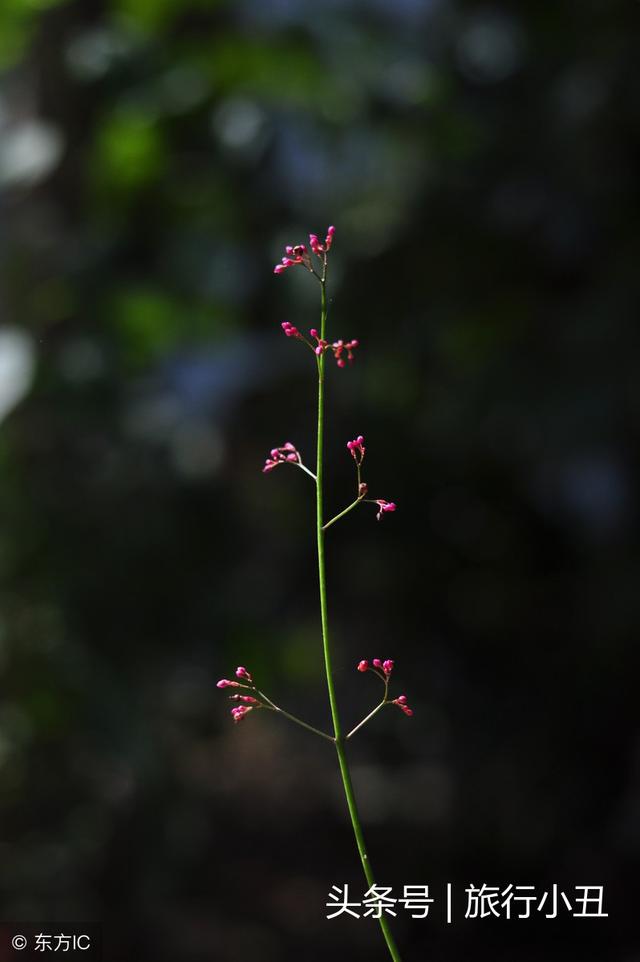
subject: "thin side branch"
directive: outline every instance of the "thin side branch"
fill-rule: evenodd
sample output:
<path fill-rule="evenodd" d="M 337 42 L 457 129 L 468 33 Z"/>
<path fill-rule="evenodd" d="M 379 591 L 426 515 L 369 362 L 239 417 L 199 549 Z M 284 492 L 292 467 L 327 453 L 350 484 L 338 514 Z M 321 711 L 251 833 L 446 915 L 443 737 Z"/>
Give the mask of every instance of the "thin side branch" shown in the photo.
<path fill-rule="evenodd" d="M 287 718 L 291 721 L 321 737 L 326 739 L 333 743 L 335 742 L 334 738 L 330 735 L 322 731 L 307 723 L 288 712 L 282 709 L 274 703 L 262 692 L 257 689 L 255 689 L 259 696 L 265 702 L 265 706 L 277 712 Z"/>

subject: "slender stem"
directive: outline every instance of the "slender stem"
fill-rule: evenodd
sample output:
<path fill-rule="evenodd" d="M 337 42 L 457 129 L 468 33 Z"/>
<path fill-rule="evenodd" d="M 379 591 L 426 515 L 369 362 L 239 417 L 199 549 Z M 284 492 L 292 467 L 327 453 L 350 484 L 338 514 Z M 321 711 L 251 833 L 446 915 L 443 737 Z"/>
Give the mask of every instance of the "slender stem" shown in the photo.
<path fill-rule="evenodd" d="M 325 358 L 323 353 L 318 358 L 318 409 L 316 491 L 317 497 L 316 507 L 317 549 L 322 636 L 326 678 L 337 754 L 342 781 L 357 846 L 366 880 L 370 888 L 376 883 L 367 852 L 351 779 L 342 733 L 334 683 L 328 625 L 328 613 L 325 566 L 325 552 L 323 520 L 323 454 L 324 432 L 324 376 Z M 381 916 L 379 923 L 391 957 L 396 962 L 402 961 L 390 930 L 386 917 Z M 327 311 L 326 290 L 326 258 L 321 282 L 321 303 L 320 338 L 325 339 Z"/>
<path fill-rule="evenodd" d="M 362 499 L 358 498 L 341 512 L 334 517 L 330 521 L 323 525 L 323 529 L 325 532 L 328 528 L 358 505 Z"/>
<path fill-rule="evenodd" d="M 295 716 L 276 706 L 274 706 L 275 710 L 290 720 L 296 723 L 300 726 L 328 740 L 332 743 L 334 743 L 334 737 L 306 723 Z"/>
<path fill-rule="evenodd" d="M 255 691 L 266 704 L 265 707 L 275 711 L 302 727 L 328 740 L 333 743 L 334 739 L 332 736 L 318 729 L 279 707 L 261 691 L 254 687 Z"/>
<path fill-rule="evenodd" d="M 387 702 L 386 698 L 385 698 L 361 721 L 346 735 L 345 740 L 350 738 L 382 709 Z"/>
<path fill-rule="evenodd" d="M 280 708 L 273 703 L 269 703 L 269 705 L 264 706 L 271 710 L 273 710 L 309 731 L 333 743 L 334 743 L 334 738 L 330 735 L 312 726 L 293 715 Z"/>
<path fill-rule="evenodd" d="M 316 475 L 311 471 L 303 464 L 301 462 L 297 462 L 297 466 L 310 476 L 315 482 L 316 480 Z"/>

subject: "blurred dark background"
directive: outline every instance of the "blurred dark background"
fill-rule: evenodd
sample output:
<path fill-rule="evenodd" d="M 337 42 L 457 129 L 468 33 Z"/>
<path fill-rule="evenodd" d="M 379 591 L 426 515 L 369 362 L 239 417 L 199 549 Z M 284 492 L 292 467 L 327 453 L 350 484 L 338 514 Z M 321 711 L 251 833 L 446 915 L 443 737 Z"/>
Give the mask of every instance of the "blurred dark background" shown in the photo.
<path fill-rule="evenodd" d="M 265 713 L 233 727 L 216 680 L 247 664 L 275 701 L 328 729 L 317 610 L 312 486 L 300 471 L 260 472 L 269 448 L 291 438 L 313 463 L 315 383 L 309 356 L 279 331 L 283 318 L 306 329 L 317 322 L 317 285 L 299 269 L 272 276 L 283 247 L 334 224 L 330 333 L 361 340 L 353 369 L 329 368 L 327 510 L 339 510 L 352 496 L 353 470 L 344 442 L 364 433 L 370 493 L 399 503 L 380 525 L 370 505 L 345 518 L 329 537 L 330 601 L 337 676 L 345 723 L 351 725 L 376 702 L 376 684 L 353 670 L 361 657 L 392 657 L 416 716 L 388 710 L 356 738 L 350 755 L 375 870 L 381 885 L 431 884 L 434 918 L 412 922 L 402 911 L 394 927 L 406 962 L 640 960 L 635 920 L 640 790 L 636 641 L 638 623 L 638 298 L 639 4 L 619 0 L 483 4 L 448 0 L 329 0 L 315 5 L 288 0 L 5 0 L 0 9 L 0 414 L 1 570 L 0 659 L 0 880 L 3 920 L 102 920 L 108 960 L 305 960 L 386 958 L 376 922 L 324 918 L 332 883 L 364 892 L 331 747 Z M 470 884 L 604 885 L 607 920 L 464 920 L 464 887 Z M 451 880 L 460 906 L 453 926 L 445 925 L 441 900 Z"/>

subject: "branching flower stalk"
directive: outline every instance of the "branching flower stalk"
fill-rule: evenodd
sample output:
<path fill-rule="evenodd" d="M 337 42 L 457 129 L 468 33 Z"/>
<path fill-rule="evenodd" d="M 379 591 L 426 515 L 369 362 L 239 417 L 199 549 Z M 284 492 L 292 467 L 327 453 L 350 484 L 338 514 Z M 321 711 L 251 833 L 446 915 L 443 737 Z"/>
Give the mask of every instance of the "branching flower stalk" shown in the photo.
<path fill-rule="evenodd" d="M 255 685 L 251 674 L 244 666 L 237 667 L 234 680 L 220 679 L 217 687 L 245 689 L 246 695 L 236 691 L 230 696 L 234 704 L 230 712 L 237 723 L 254 710 L 264 709 L 276 712 L 296 724 L 334 744 L 352 826 L 364 873 L 370 890 L 376 886 L 366 846 L 353 788 L 346 751 L 346 743 L 387 705 L 395 705 L 410 717 L 413 713 L 404 694 L 390 699 L 389 687 L 394 666 L 393 660 L 374 658 L 371 663 L 365 660 L 359 662 L 357 669 L 360 673 L 372 672 L 383 682 L 384 690 L 380 703 L 348 732 L 344 735 L 335 689 L 328 615 L 325 551 L 326 531 L 362 503 L 377 505 L 377 521 L 396 510 L 396 503 L 368 497 L 368 485 L 362 479 L 362 466 L 366 452 L 364 437 L 360 435 L 346 444 L 356 466 L 356 498 L 346 507 L 325 523 L 323 498 L 324 450 L 325 366 L 327 356 L 332 354 L 339 368 L 344 368 L 354 360 L 354 350 L 360 345 L 356 339 L 332 341 L 327 340 L 327 282 L 328 256 L 336 229 L 330 227 L 323 243 L 314 233 L 309 236 L 309 248 L 305 245 L 288 246 L 280 264 L 274 268 L 274 273 L 279 274 L 294 266 L 300 266 L 314 276 L 320 286 L 320 329 L 310 329 L 308 337 L 286 320 L 281 326 L 284 334 L 305 344 L 314 353 L 317 372 L 317 440 L 315 473 L 305 465 L 295 445 L 289 441 L 271 450 L 262 471 L 267 473 L 284 464 L 297 467 L 311 478 L 316 487 L 316 527 L 318 576 L 323 654 L 333 733 L 328 734 L 280 708 Z M 384 913 L 380 914 L 379 923 L 390 955 L 394 962 L 400 962 L 400 956 Z"/>

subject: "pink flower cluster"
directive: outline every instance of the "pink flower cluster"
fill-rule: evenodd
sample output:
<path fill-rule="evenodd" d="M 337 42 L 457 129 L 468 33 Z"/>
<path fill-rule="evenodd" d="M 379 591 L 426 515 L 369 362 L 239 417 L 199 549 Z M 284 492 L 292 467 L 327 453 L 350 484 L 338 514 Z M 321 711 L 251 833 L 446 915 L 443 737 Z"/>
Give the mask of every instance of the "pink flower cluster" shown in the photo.
<path fill-rule="evenodd" d="M 351 454 L 355 461 L 358 469 L 358 479 L 360 475 L 359 469 L 363 462 L 366 450 L 363 436 L 359 435 L 354 439 L 347 442 L 347 449 Z M 396 504 L 382 499 L 367 499 L 369 503 L 378 504 L 377 520 L 381 520 L 384 514 L 396 511 Z M 360 482 L 358 490 L 359 499 L 364 499 L 368 491 L 367 486 L 364 482 Z"/>
<path fill-rule="evenodd" d="M 287 442 L 279 447 L 272 449 L 269 456 L 266 460 L 262 470 L 265 474 L 281 464 L 286 463 L 301 463 L 301 458 L 299 453 L 295 447 L 291 442 Z"/>
<path fill-rule="evenodd" d="M 295 246 L 287 245 L 285 248 L 285 256 L 281 260 L 281 262 L 274 267 L 274 274 L 281 274 L 287 269 L 293 266 L 301 265 L 311 272 L 314 272 L 309 251 L 306 245 L 300 244 Z M 331 247 L 335 230 L 335 226 L 330 226 L 327 233 L 324 243 L 320 242 L 316 234 L 309 234 L 309 245 L 313 254 L 324 260 Z"/>
<path fill-rule="evenodd" d="M 279 274 L 291 266 L 302 265 L 309 271 L 313 270 L 309 253 L 307 247 L 302 244 L 294 246 L 287 245 L 285 249 L 286 256 L 282 258 L 281 263 L 274 266 L 274 273 Z"/>
<path fill-rule="evenodd" d="M 236 694 L 230 696 L 231 699 L 243 704 L 236 704 L 231 710 L 231 715 L 236 723 L 248 714 L 255 707 L 262 707 L 262 703 L 255 696 Z M 217 683 L 217 687 L 221 689 L 231 687 L 254 688 L 252 676 L 245 667 L 239 666 L 236 670 L 235 674 L 237 679 L 242 679 L 239 681 L 224 679 L 220 679 Z"/>
<path fill-rule="evenodd" d="M 413 711 L 407 704 L 407 699 L 405 695 L 401 695 L 392 700 L 386 701 L 386 693 L 390 679 L 391 674 L 394 668 L 394 661 L 391 659 L 382 660 L 378 658 L 374 658 L 370 664 L 368 660 L 361 660 L 357 666 L 357 670 L 363 673 L 371 671 L 383 680 L 385 684 L 385 702 L 396 705 L 409 717 L 413 715 Z"/>
<path fill-rule="evenodd" d="M 344 368 L 347 362 L 352 363 L 354 359 L 353 351 L 359 346 L 359 342 L 356 338 L 346 342 L 341 340 L 331 343 L 326 340 L 321 338 L 316 328 L 312 328 L 309 333 L 311 338 L 316 341 L 316 345 L 311 344 L 298 328 L 287 321 L 285 321 L 280 324 L 285 335 L 303 341 L 319 356 L 328 350 L 332 351 L 338 367 Z M 346 361 L 343 355 L 346 351 Z"/>
<path fill-rule="evenodd" d="M 361 465 L 365 454 L 366 449 L 364 443 L 364 437 L 360 435 L 355 439 L 347 442 L 347 448 L 358 465 Z"/>
<path fill-rule="evenodd" d="M 359 340 L 353 339 L 347 342 L 339 340 L 331 345 L 332 350 L 338 367 L 343 368 L 345 367 L 347 362 L 352 363 L 354 359 L 353 350 L 359 346 Z M 346 353 L 346 359 L 342 356 L 345 351 Z"/>
<path fill-rule="evenodd" d="M 394 704 L 401 708 L 402 711 L 410 718 L 413 714 L 413 710 L 409 707 L 407 703 L 407 699 L 405 695 L 399 695 L 396 699 L 392 700 L 392 704 Z"/>
<path fill-rule="evenodd" d="M 385 680 L 387 680 L 393 671 L 394 665 L 394 661 L 391 659 L 386 659 L 383 661 L 378 658 L 374 658 L 371 663 L 371 667 L 367 660 L 360 661 L 356 669 L 361 672 L 365 672 L 369 670 L 375 671 L 375 670 L 384 672 Z"/>
<path fill-rule="evenodd" d="M 287 337 L 293 337 L 297 339 L 304 340 L 298 329 L 293 325 L 286 321 L 283 321 L 281 325 L 283 331 Z"/>
<path fill-rule="evenodd" d="M 330 226 L 327 233 L 324 244 L 319 242 L 316 234 L 309 234 L 309 241 L 313 253 L 319 256 L 324 253 L 328 253 L 331 247 L 335 230 L 335 226 Z"/>
<path fill-rule="evenodd" d="M 217 688 L 236 687 L 248 687 L 253 685 L 253 681 L 251 676 L 247 669 L 241 666 L 239 666 L 236 670 L 235 674 L 237 679 L 242 679 L 243 682 L 248 682 L 248 685 L 243 684 L 239 681 L 235 681 L 227 679 L 222 679 L 217 682 Z"/>

